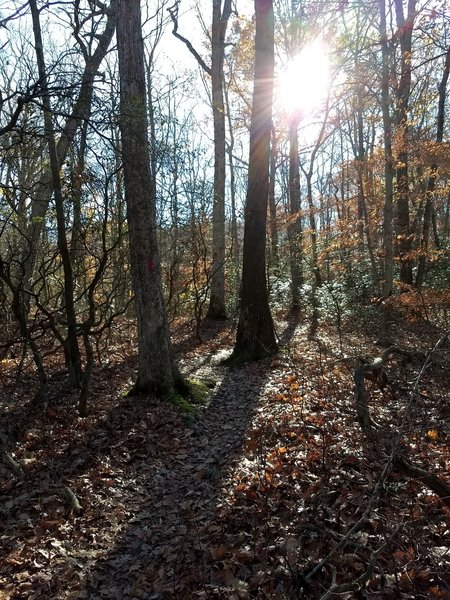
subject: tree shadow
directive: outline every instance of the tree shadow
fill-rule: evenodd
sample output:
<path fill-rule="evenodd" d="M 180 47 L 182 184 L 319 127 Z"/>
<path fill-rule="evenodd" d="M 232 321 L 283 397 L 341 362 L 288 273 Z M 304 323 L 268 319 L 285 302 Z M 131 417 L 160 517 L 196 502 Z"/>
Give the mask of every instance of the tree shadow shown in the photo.
<path fill-rule="evenodd" d="M 176 354 L 187 353 L 194 351 L 208 342 L 212 342 L 221 343 L 224 337 L 227 337 L 227 333 L 231 335 L 234 330 L 234 326 L 232 320 L 222 320 L 218 321 L 205 318 L 202 322 L 200 331 L 201 341 L 196 337 L 196 326 L 195 321 L 187 321 L 177 326 L 172 328 L 176 333 L 176 341 L 172 344 Z"/>
<path fill-rule="evenodd" d="M 209 549 L 206 544 L 207 538 L 218 526 L 216 520 L 217 508 L 221 501 L 223 481 L 241 456 L 245 442 L 247 428 L 250 423 L 265 381 L 270 360 L 265 360 L 228 371 L 214 395 L 210 404 L 175 454 L 159 457 L 153 476 L 140 482 L 146 492 L 146 497 L 126 528 L 115 541 L 114 545 L 91 569 L 82 589 L 73 597 L 80 600 L 86 598 L 187 598 L 215 583 L 214 573 L 209 560 Z"/>
<path fill-rule="evenodd" d="M 91 398 L 91 415 L 86 419 L 77 418 L 75 396 L 54 397 L 46 414 L 39 414 L 39 407 L 24 402 L 8 414 L 7 429 L 18 428 L 11 440 L 25 456 L 38 458 L 21 480 L 2 489 L 4 504 L 9 506 L 2 555 L 16 561 L 14 553 L 20 551 L 21 560 L 9 564 L 7 577 L 16 592 L 10 599 L 24 597 L 14 576 L 39 578 L 40 598 L 154 598 L 186 598 L 217 583 L 207 544 L 212 532 L 221 537 L 217 516 L 227 478 L 242 455 L 247 433 L 271 366 L 271 358 L 228 371 L 218 366 L 220 382 L 209 405 L 191 429 L 182 422 L 180 413 L 170 405 L 146 398 L 126 398 L 121 395 L 133 370 L 134 357 L 101 368 L 102 378 L 93 377 L 91 392 L 97 398 L 103 394 L 102 406 Z M 71 514 L 57 495 L 62 485 L 71 486 L 85 510 L 82 515 Z M 66 548 L 61 554 L 52 550 L 52 561 L 35 560 L 50 548 Z M 290 339 L 296 329 L 290 321 L 288 331 L 281 334 L 284 340 Z M 0 581 L 4 573 L 0 567 Z"/>
<path fill-rule="evenodd" d="M 286 315 L 282 317 L 284 327 L 280 334 L 276 334 L 278 335 L 279 344 L 283 346 L 287 346 L 291 341 L 300 324 L 306 319 L 305 315 L 299 310 L 290 310 Z"/>

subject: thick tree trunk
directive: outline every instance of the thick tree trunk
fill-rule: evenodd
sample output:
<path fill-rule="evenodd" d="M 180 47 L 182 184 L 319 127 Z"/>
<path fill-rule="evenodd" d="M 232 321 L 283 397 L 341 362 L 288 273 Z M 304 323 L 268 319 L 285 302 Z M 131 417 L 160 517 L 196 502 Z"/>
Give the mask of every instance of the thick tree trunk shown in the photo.
<path fill-rule="evenodd" d="M 146 94 L 144 56 L 141 21 L 140 0 L 118 0 L 118 13 L 117 37 L 120 83 L 120 127 L 122 142 L 125 196 L 129 229 L 130 258 L 135 299 L 138 335 L 138 374 L 136 383 L 131 393 L 152 393 L 159 396 L 169 394 L 182 380 L 174 360 L 162 292 L 159 251 L 157 246 L 155 186 L 150 167 L 150 157 L 148 141 L 148 124 L 146 108 Z"/>
<path fill-rule="evenodd" d="M 269 182 L 270 140 L 271 135 L 274 67 L 274 21 L 272 0 L 255 0 L 256 25 L 255 42 L 255 70 L 250 133 L 250 145 L 248 183 L 245 211 L 245 221 L 243 255 L 243 266 L 240 313 L 235 347 L 230 362 L 258 359 L 273 354 L 277 348 L 272 318 L 269 306 L 266 273 L 266 231 Z"/>

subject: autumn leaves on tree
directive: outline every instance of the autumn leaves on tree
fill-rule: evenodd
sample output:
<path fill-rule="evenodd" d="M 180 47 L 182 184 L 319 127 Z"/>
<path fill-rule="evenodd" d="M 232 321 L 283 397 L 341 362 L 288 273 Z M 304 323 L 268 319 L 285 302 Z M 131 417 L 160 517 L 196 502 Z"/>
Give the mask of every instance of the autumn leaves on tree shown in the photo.
<path fill-rule="evenodd" d="M 112 1 L 41 6 L 37 1 L 5 10 L 1 20 L 7 60 L 0 65 L 4 91 L 0 99 L 0 139 L 2 143 L 0 273 L 2 305 L 11 329 L 3 344 L 6 355 L 17 334 L 32 357 L 44 397 L 47 384 L 46 348 L 40 343 L 43 331 L 62 352 L 71 385 L 80 390 L 80 412 L 84 412 L 97 341 L 123 314 L 138 326 L 139 370 L 133 391 L 165 395 L 182 383 L 171 347 L 169 326 L 172 319 L 192 319 L 199 340 L 204 317 L 219 323 L 228 316 L 238 319 L 232 363 L 267 356 L 278 350 L 271 311 L 284 308 L 315 324 L 327 296 L 337 311 L 344 302 L 377 300 L 405 290 L 448 287 L 449 199 L 448 189 L 447 96 L 450 45 L 445 11 L 413 1 L 382 0 L 373 4 L 342 3 L 327 14 L 317 2 L 257 2 L 249 14 L 240 13 L 229 0 L 216 0 L 190 23 L 178 2 L 156 7 L 154 14 L 141 15 L 141 3 Z M 312 47 L 330 58 L 324 97 L 312 94 L 317 78 L 313 69 L 302 75 L 301 52 Z M 169 39 L 171 53 L 195 60 L 169 74 L 159 61 L 157 48 Z M 62 50 L 52 46 L 43 32 L 53 17 Z M 26 22 L 33 40 L 32 49 L 14 27 Z M 197 112 L 202 82 L 207 103 Z M 284 71 L 292 74 L 287 85 L 281 86 Z M 68 25 L 59 32 L 58 21 Z M 36 78 L 27 65 L 35 65 Z"/>

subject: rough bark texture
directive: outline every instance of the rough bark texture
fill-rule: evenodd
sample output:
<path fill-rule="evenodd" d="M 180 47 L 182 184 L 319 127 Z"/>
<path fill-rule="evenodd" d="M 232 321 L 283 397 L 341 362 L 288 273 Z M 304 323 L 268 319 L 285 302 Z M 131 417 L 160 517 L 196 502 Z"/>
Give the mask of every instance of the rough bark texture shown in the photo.
<path fill-rule="evenodd" d="M 274 353 L 277 349 L 272 318 L 269 307 L 266 274 L 266 232 L 269 185 L 270 140 L 271 134 L 274 66 L 274 39 L 273 0 L 255 0 L 256 23 L 255 44 L 255 72 L 250 133 L 250 145 L 248 183 L 245 211 L 245 222 L 243 252 L 243 267 L 240 312 L 236 342 L 231 361 L 255 360 Z"/>
<path fill-rule="evenodd" d="M 129 241 L 132 277 L 135 297 L 138 337 L 138 377 L 132 393 L 152 393 L 159 395 L 170 393 L 181 379 L 173 357 L 162 291 L 159 254 L 157 243 L 155 193 L 154 182 L 151 174 L 148 135 L 144 57 L 141 22 L 140 0 L 118 0 L 117 45 L 118 49 L 120 84 L 120 127 L 122 142 L 125 196 L 129 229 Z"/>

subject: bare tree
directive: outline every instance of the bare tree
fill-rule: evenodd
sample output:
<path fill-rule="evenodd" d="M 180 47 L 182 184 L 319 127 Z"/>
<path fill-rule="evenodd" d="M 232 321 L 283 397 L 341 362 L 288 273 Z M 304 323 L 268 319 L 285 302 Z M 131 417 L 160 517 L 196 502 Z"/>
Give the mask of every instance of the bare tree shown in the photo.
<path fill-rule="evenodd" d="M 129 229 L 129 240 L 131 267 L 136 309 L 138 336 L 138 378 L 130 393 L 153 393 L 157 395 L 165 395 L 184 385 L 173 356 L 169 330 L 163 298 L 156 224 L 155 183 L 150 167 L 150 156 L 148 140 L 148 127 L 144 54 L 141 19 L 140 0 L 119 0 L 117 34 L 120 86 L 120 125 L 123 161 L 125 196 Z"/>
<path fill-rule="evenodd" d="M 225 37 L 228 23 L 231 13 L 231 0 L 212 0 L 213 8 L 211 38 L 211 66 L 207 65 L 192 45 L 190 41 L 178 32 L 178 1 L 169 11 L 174 25 L 173 34 L 184 43 L 195 58 L 200 66 L 211 78 L 211 91 L 213 115 L 214 141 L 214 193 L 213 216 L 213 238 L 212 249 L 213 257 L 210 298 L 208 317 L 214 319 L 226 319 L 225 296 L 225 181 L 226 159 L 224 83 L 224 71 Z"/>
<path fill-rule="evenodd" d="M 56 154 L 59 166 L 63 164 L 77 131 L 84 121 L 90 117 L 95 80 L 99 67 L 107 52 L 115 30 L 116 20 L 116 0 L 111 0 L 108 7 L 101 5 L 107 16 L 103 32 L 94 35 L 98 42 L 95 49 L 85 47 L 83 41 L 78 34 L 85 63 L 78 94 L 72 109 L 58 137 L 56 145 Z M 28 226 L 24 232 L 24 247 L 22 255 L 22 262 L 24 267 L 23 284 L 25 288 L 29 288 L 34 269 L 45 217 L 53 192 L 51 169 L 50 166 L 44 169 L 33 190 L 33 201 L 31 219 Z"/>
<path fill-rule="evenodd" d="M 77 386 L 81 384 L 82 373 L 81 368 L 81 358 L 77 336 L 77 327 L 74 297 L 74 285 L 72 265 L 67 239 L 64 208 L 64 203 L 60 173 L 60 164 L 58 160 L 55 130 L 53 125 L 52 110 L 49 93 L 39 13 L 36 0 L 29 0 L 33 23 L 36 55 L 44 113 L 44 130 L 48 147 L 51 176 L 51 181 L 55 202 L 57 226 L 57 242 L 62 261 L 64 277 L 64 304 L 67 321 L 67 336 L 64 342 L 64 348 L 66 364 L 69 369 L 71 383 Z"/>

